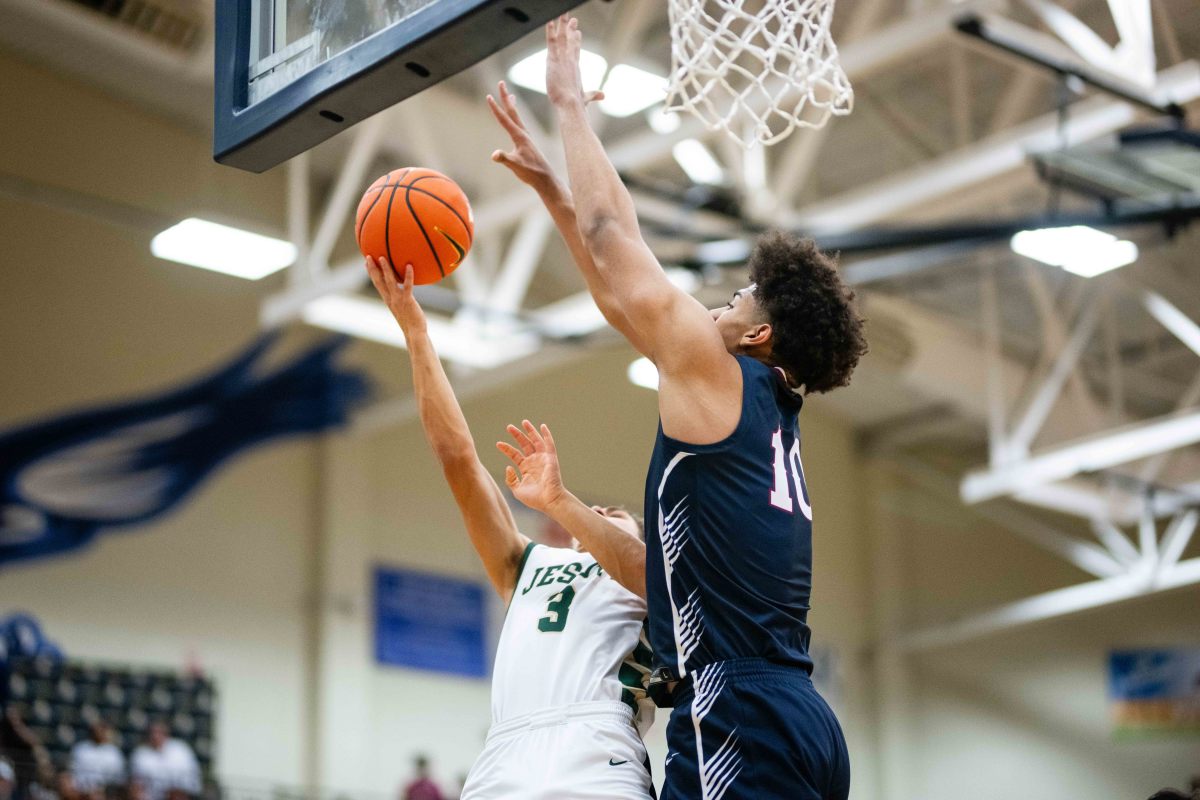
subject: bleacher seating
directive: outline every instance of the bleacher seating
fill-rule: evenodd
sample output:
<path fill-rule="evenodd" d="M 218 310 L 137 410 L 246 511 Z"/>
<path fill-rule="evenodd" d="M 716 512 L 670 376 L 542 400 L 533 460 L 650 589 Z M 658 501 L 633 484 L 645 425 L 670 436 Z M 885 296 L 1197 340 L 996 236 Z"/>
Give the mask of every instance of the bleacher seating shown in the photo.
<path fill-rule="evenodd" d="M 100 718 L 112 725 L 115 744 L 128 754 L 145 739 L 147 729 L 154 718 L 166 721 L 172 736 L 190 744 L 206 777 L 213 773 L 213 745 L 216 692 L 210 679 L 161 671 L 145 671 L 40 657 L 16 657 L 8 659 L 8 677 L 0 698 L 17 712 L 50 753 L 57 767 L 66 768 L 73 744 L 88 738 L 90 724 Z"/>

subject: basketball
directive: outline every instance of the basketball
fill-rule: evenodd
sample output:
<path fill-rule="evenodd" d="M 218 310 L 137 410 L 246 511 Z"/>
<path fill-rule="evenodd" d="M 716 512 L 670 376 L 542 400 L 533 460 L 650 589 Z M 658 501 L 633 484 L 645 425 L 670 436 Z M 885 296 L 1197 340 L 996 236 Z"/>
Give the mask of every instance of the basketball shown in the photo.
<path fill-rule="evenodd" d="M 355 223 L 356 240 L 363 255 L 375 258 L 386 257 L 400 276 L 406 264 L 413 264 L 415 285 L 438 282 L 457 268 L 470 250 L 474 231 L 472 211 L 465 194 L 455 181 L 430 168 L 404 168 L 391 171 L 374 181 L 364 194 L 357 208 Z"/>

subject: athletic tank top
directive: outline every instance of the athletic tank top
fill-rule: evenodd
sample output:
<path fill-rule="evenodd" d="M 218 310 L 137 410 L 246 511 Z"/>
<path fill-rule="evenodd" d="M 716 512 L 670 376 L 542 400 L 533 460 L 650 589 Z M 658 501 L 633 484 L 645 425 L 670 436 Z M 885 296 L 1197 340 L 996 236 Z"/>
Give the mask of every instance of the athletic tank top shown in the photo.
<path fill-rule="evenodd" d="M 653 718 L 653 706 L 645 695 L 652 663 L 645 631 L 646 603 L 605 573 L 592 555 L 567 548 L 554 548 L 530 543 L 526 548 L 517 577 L 516 590 L 505 617 L 494 662 L 492 692 L 492 721 L 494 725 L 542 709 L 563 707 L 580 702 L 603 700 L 624 702 L 632 708 L 640 731 L 648 727 Z"/>
<path fill-rule="evenodd" d="M 736 658 L 761 657 L 810 669 L 808 614 L 811 584 L 811 509 L 803 475 L 797 419 L 802 399 L 789 389 L 779 371 L 749 357 L 737 356 L 743 379 L 741 415 L 735 431 L 723 441 L 705 445 L 685 444 L 665 435 L 660 425 L 646 484 L 647 582 L 650 639 L 657 667 L 669 667 L 682 677 L 708 663 Z"/>

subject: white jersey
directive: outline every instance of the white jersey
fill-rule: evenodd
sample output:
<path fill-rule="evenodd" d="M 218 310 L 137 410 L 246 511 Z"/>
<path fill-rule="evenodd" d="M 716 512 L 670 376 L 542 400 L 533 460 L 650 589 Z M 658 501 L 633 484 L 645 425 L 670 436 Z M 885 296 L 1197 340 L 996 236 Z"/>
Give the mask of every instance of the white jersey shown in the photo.
<path fill-rule="evenodd" d="M 516 588 L 503 624 L 494 664 L 492 691 L 492 721 L 494 726 L 548 708 L 564 708 L 581 702 L 606 701 L 622 702 L 632 708 L 638 728 L 643 732 L 653 720 L 653 706 L 644 691 L 651 667 L 651 655 L 644 633 L 646 602 L 609 577 L 590 554 L 566 548 L 555 548 L 529 543 L 518 571 Z"/>

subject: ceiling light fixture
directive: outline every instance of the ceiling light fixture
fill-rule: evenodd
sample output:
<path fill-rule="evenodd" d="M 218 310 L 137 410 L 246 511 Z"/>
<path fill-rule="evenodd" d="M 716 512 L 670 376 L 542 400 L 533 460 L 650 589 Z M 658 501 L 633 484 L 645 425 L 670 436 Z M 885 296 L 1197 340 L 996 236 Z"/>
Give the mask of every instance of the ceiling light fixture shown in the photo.
<path fill-rule="evenodd" d="M 725 174 L 723 169 L 705 145 L 696 139 L 685 139 L 675 144 L 672 150 L 675 160 L 693 182 L 699 184 L 718 185 L 724 182 Z"/>
<path fill-rule="evenodd" d="M 627 369 L 628 380 L 635 385 L 652 390 L 658 390 L 659 376 L 655 364 L 645 357 L 641 357 L 632 362 Z"/>
<path fill-rule="evenodd" d="M 546 93 L 546 73 L 547 51 L 544 49 L 523 59 L 509 68 L 508 77 L 513 83 L 524 88 L 544 94 Z M 587 50 L 581 50 L 579 61 L 580 74 L 584 90 L 588 92 L 598 90 L 607 70 L 607 61 L 600 55 Z"/>
<path fill-rule="evenodd" d="M 620 118 L 629 116 L 656 104 L 663 102 L 666 96 L 668 83 L 664 77 L 627 64 L 618 64 L 612 68 L 602 86 L 606 96 L 599 104 L 600 109 L 608 115 Z"/>
<path fill-rule="evenodd" d="M 290 242 L 197 218 L 188 218 L 157 234 L 151 241 L 151 251 L 156 257 L 250 280 L 257 280 L 292 264 L 297 258 L 297 248 Z"/>
<path fill-rule="evenodd" d="M 1136 244 L 1088 226 L 1077 225 L 1073 226 L 1020 231 L 1012 237 L 1010 245 L 1014 252 L 1052 266 L 1056 266 L 1079 276 L 1089 278 L 1132 263 L 1138 259 L 1138 249 Z"/>

